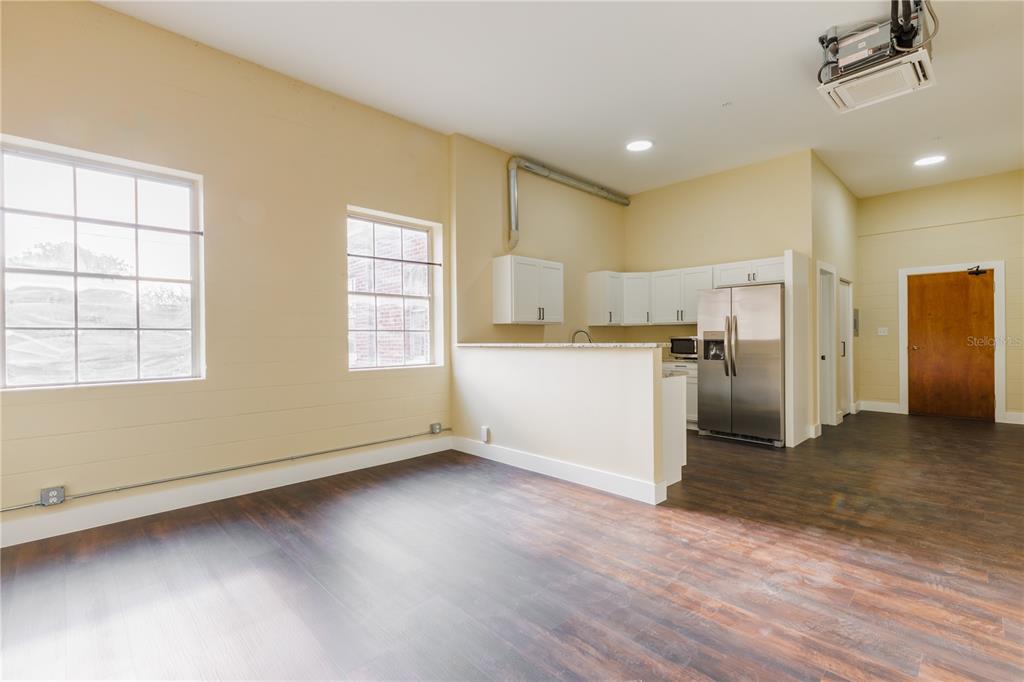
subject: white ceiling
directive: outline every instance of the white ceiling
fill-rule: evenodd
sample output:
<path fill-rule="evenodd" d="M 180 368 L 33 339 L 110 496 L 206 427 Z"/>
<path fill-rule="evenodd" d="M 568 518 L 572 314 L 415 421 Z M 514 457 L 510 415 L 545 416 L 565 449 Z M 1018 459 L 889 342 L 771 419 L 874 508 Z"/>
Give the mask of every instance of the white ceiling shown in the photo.
<path fill-rule="evenodd" d="M 459 132 L 510 151 L 526 155 L 630 194 L 810 147 L 859 195 L 865 196 L 1024 167 L 1024 2 L 935 2 L 942 26 L 932 53 L 937 82 L 933 88 L 841 116 L 830 111 L 815 89 L 821 54 L 816 39 L 828 26 L 870 19 L 888 12 L 888 2 L 495 3 L 191 2 L 103 2 L 122 12 L 323 88 L 443 132 Z M 641 155 L 624 151 L 626 141 L 644 136 L 655 140 L 654 149 Z M 944 152 L 947 163 L 924 169 L 911 166 L 915 157 Z"/>

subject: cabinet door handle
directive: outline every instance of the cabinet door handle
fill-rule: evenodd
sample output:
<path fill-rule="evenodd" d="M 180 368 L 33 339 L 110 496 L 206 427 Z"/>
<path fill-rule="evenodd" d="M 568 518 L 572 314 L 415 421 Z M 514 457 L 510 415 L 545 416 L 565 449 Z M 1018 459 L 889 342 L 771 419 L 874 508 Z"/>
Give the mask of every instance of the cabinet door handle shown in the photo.
<path fill-rule="evenodd" d="M 538 315 L 537 319 L 538 321 L 542 320 L 542 308 L 540 307 L 538 307 Z"/>
<path fill-rule="evenodd" d="M 749 273 L 747 273 L 747 281 L 750 282 L 751 280 L 751 274 Z"/>
<path fill-rule="evenodd" d="M 544 307 L 541 307 L 541 319 L 542 321 L 545 320 L 545 312 L 546 312 Z"/>
<path fill-rule="evenodd" d="M 755 271 L 752 275 L 753 277 L 753 281 L 756 281 L 757 275 L 757 274 Z"/>
<path fill-rule="evenodd" d="M 608 323 L 611 324 L 612 322 L 612 311 L 609 311 L 608 316 Z"/>
<path fill-rule="evenodd" d="M 651 312 L 647 311 L 646 316 L 646 320 L 649 324 L 650 320 L 650 313 Z"/>
<path fill-rule="evenodd" d="M 846 343 L 845 341 L 841 341 L 841 357 L 846 357 Z"/>
<path fill-rule="evenodd" d="M 684 309 L 680 311 L 680 321 L 684 321 L 685 319 L 685 311 Z"/>

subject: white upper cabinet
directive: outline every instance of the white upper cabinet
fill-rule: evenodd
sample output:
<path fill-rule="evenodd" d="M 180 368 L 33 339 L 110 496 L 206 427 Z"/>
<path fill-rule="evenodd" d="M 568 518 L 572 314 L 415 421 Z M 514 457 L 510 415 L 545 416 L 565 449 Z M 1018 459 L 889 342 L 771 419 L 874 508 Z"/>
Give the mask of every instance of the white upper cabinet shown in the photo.
<path fill-rule="evenodd" d="M 714 284 L 716 288 L 783 282 L 785 277 L 784 259 L 782 257 L 714 265 Z"/>
<path fill-rule="evenodd" d="M 587 326 L 614 326 L 622 324 L 623 296 L 622 273 L 606 271 L 588 273 L 586 281 L 587 303 Z"/>
<path fill-rule="evenodd" d="M 547 324 L 562 323 L 564 319 L 564 267 L 562 263 L 547 261 L 540 261 L 540 278 L 539 303 L 542 313 L 542 322 Z"/>
<path fill-rule="evenodd" d="M 697 312 L 700 290 L 713 288 L 713 267 L 708 266 L 656 272 L 651 273 L 651 324 L 669 325 L 697 323 Z"/>
<path fill-rule="evenodd" d="M 698 313 L 699 291 L 713 289 L 713 267 L 705 267 L 689 268 L 682 271 L 682 299 L 681 322 L 688 324 L 696 324 L 698 319 Z"/>
<path fill-rule="evenodd" d="M 513 255 L 495 258 L 492 264 L 492 300 L 493 320 L 494 324 L 558 324 L 564 321 L 564 267 L 562 263 Z"/>
<path fill-rule="evenodd" d="M 659 325 L 680 324 L 683 305 L 683 270 L 668 270 L 651 273 L 651 323 Z"/>
<path fill-rule="evenodd" d="M 753 277 L 755 283 L 769 283 L 784 282 L 785 278 L 785 267 L 783 258 L 777 258 L 773 259 L 766 259 L 755 262 Z"/>
<path fill-rule="evenodd" d="M 620 326 L 697 324 L 700 292 L 718 287 L 739 286 L 783 282 L 785 278 L 784 257 L 643 273 L 626 273 L 603 271 L 589 273 L 586 278 L 587 322 L 588 326 Z M 552 313 L 550 308 L 545 321 L 552 322 Z"/>
<path fill-rule="evenodd" d="M 651 279 L 650 273 L 623 273 L 622 279 L 623 285 L 623 325 L 640 325 L 651 324 L 651 311 L 650 307 L 651 299 L 650 289 Z"/>
<path fill-rule="evenodd" d="M 738 263 L 722 264 L 714 266 L 714 286 L 717 288 L 744 285 L 751 283 L 751 268 L 749 263 L 745 262 Z"/>
<path fill-rule="evenodd" d="M 495 295 L 503 288 L 502 298 L 511 301 L 512 314 L 510 318 L 494 319 L 495 323 L 534 322 L 538 323 L 542 320 L 540 301 L 540 266 L 538 262 L 532 259 L 510 257 L 509 261 L 512 271 L 511 278 L 505 287 L 500 287 L 498 281 L 493 282 Z"/>

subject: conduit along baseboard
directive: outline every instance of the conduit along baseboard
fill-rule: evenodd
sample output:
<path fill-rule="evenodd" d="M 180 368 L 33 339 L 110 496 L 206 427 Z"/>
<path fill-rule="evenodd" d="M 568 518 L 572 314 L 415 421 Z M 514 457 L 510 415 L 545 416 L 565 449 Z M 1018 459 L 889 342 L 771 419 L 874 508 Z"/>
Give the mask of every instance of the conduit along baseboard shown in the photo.
<path fill-rule="evenodd" d="M 413 458 L 445 451 L 453 448 L 449 427 L 437 432 L 427 432 L 311 453 L 305 453 L 205 472 L 80 494 L 69 494 L 65 503 L 43 508 L 38 502 L 6 508 L 0 523 L 0 546 L 5 547 L 159 513 Z"/>

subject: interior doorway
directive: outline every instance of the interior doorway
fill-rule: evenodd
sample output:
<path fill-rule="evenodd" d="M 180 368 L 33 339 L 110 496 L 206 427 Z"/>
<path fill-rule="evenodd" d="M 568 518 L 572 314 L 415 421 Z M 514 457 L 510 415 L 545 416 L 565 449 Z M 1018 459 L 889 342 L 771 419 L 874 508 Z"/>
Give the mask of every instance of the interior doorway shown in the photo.
<path fill-rule="evenodd" d="M 966 270 L 910 275 L 907 282 L 908 408 L 910 414 L 955 417 L 988 421 L 995 420 L 995 350 L 994 269 L 979 269 L 973 272 Z"/>
<path fill-rule="evenodd" d="M 838 361 L 839 369 L 839 413 L 844 416 L 852 412 L 855 404 L 854 395 L 853 336 L 853 288 L 851 282 L 841 279 L 839 283 L 839 351 Z"/>
<path fill-rule="evenodd" d="M 839 421 L 836 404 L 836 324 L 836 287 L 837 277 L 835 268 L 827 264 L 818 262 L 818 311 L 817 320 L 818 384 L 819 422 L 824 425 L 837 425 Z"/>

